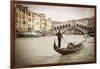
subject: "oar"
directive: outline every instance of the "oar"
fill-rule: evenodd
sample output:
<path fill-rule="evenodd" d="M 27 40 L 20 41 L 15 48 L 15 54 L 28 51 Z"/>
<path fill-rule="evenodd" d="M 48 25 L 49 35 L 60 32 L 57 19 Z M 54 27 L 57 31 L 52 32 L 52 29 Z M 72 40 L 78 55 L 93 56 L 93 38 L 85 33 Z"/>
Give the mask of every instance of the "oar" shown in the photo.
<path fill-rule="evenodd" d="M 62 39 L 67 43 L 68 43 L 63 37 Z"/>

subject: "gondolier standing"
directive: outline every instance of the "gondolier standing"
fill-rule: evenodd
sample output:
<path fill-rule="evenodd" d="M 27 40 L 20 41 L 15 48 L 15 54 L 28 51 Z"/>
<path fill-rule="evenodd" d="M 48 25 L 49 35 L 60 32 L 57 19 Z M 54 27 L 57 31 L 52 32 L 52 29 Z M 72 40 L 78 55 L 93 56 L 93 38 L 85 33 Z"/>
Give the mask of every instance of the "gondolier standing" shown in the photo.
<path fill-rule="evenodd" d="M 61 38 L 63 38 L 62 33 L 61 34 L 60 29 L 56 34 L 56 35 L 58 39 L 58 46 L 60 49 L 61 45 Z"/>

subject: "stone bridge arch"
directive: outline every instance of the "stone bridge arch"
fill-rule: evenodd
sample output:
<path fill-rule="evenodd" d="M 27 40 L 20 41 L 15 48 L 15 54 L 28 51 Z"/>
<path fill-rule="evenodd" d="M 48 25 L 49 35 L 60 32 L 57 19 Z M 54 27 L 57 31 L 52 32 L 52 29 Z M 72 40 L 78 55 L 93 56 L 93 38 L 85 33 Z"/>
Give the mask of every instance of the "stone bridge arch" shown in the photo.
<path fill-rule="evenodd" d="M 66 28 L 64 31 L 66 34 L 66 30 L 68 32 L 69 30 L 70 34 L 84 34 L 88 32 L 87 30 L 75 27 L 74 28 L 72 27 L 68 27 L 70 28 Z"/>
<path fill-rule="evenodd" d="M 75 24 L 75 26 L 74 26 L 70 24 L 63 24 L 65 25 L 60 25 L 55 27 L 54 30 L 59 30 L 59 29 L 63 31 L 68 31 L 69 29 L 69 31 L 73 30 L 81 32 L 82 34 L 87 33 L 92 30 L 90 27 L 83 25 L 79 24 Z"/>

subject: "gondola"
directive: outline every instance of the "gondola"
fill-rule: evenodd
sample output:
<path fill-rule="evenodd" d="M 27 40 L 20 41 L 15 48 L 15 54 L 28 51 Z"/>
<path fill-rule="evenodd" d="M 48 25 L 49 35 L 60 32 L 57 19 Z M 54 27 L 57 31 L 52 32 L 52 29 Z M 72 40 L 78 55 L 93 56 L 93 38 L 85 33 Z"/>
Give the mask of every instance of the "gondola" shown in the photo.
<path fill-rule="evenodd" d="M 68 42 L 62 37 L 61 38 L 67 43 L 68 43 L 68 46 L 65 48 L 60 48 L 59 41 L 58 43 L 58 47 L 56 44 L 54 39 L 54 43 L 53 47 L 55 51 L 63 55 L 64 55 L 76 52 L 80 50 L 84 47 L 84 42 L 88 41 L 87 40 L 87 38 L 88 34 L 86 32 L 84 36 L 85 40 L 82 40 L 84 41 L 77 43 L 79 44 L 75 44 L 71 42 Z M 59 33 L 62 34 L 65 32 L 65 31 L 62 33 L 61 33 L 59 29 Z M 71 44 L 70 45 L 70 43 L 71 43 Z"/>
<path fill-rule="evenodd" d="M 68 49 L 70 48 L 60 48 L 57 46 L 56 45 L 55 40 L 54 42 L 54 50 L 59 53 L 63 55 L 70 54 L 68 53 L 73 53 L 82 49 L 84 46 L 82 43 L 80 43 L 74 46 L 75 47 L 77 48 Z"/>

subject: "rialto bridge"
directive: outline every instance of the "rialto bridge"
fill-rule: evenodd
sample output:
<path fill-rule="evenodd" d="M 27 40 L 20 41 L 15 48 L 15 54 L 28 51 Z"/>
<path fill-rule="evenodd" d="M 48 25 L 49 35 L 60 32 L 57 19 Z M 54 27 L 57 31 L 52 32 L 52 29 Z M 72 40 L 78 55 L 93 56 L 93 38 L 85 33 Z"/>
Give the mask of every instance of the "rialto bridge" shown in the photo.
<path fill-rule="evenodd" d="M 94 30 L 95 32 L 94 28 L 88 25 L 81 23 L 71 22 L 73 23 L 68 22 L 70 23 L 63 23 L 55 24 L 53 27 L 53 33 L 57 33 L 58 30 L 62 30 L 60 31 L 63 32 L 66 34 L 88 34 L 92 36 L 94 36 Z"/>

